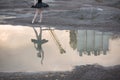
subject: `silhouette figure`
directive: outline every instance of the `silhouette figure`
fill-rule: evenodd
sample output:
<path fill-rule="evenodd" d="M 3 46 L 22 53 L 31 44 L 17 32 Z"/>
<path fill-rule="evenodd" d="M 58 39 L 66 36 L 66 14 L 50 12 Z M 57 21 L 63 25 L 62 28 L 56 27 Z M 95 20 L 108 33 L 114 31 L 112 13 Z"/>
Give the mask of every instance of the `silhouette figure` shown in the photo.
<path fill-rule="evenodd" d="M 44 39 L 42 39 L 42 30 L 40 26 L 40 32 L 38 33 L 36 29 L 33 27 L 34 33 L 35 31 L 36 39 L 31 39 L 31 42 L 35 43 L 34 44 L 35 49 L 38 51 L 37 56 L 41 58 L 41 64 L 43 64 L 44 55 L 44 51 L 43 50 L 42 45 L 48 42 L 48 40 Z"/>

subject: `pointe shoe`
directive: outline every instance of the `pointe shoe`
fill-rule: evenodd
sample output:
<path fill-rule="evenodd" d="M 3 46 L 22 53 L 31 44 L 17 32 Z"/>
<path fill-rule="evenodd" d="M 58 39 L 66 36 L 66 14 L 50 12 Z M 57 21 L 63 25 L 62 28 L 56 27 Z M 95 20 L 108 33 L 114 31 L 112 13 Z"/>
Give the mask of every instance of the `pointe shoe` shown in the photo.
<path fill-rule="evenodd" d="M 41 20 L 37 21 L 40 23 L 43 21 Z"/>
<path fill-rule="evenodd" d="M 32 21 L 32 25 L 34 22 L 35 21 Z"/>

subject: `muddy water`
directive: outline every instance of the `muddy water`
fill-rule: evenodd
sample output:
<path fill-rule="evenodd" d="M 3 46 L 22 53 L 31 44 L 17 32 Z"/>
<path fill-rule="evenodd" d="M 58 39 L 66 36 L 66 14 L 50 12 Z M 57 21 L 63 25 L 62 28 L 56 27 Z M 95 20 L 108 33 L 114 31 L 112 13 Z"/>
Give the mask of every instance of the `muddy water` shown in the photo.
<path fill-rule="evenodd" d="M 99 64 L 105 66 L 111 66 L 120 64 L 120 38 L 120 34 L 106 31 L 106 32 L 94 30 L 60 30 L 49 28 L 41 27 L 43 28 L 35 27 L 36 28 L 30 27 L 15 26 L 7 25 L 0 25 L 0 72 L 12 72 L 16 71 L 25 72 L 47 71 L 66 71 L 70 70 L 75 66 L 79 65 L 94 64 Z"/>

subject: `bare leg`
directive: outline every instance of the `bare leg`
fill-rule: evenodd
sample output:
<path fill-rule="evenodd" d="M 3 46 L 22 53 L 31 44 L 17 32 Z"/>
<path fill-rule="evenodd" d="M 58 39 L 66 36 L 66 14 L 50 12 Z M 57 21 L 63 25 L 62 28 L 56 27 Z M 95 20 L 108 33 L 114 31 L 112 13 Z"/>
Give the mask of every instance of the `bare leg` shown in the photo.
<path fill-rule="evenodd" d="M 35 20 L 36 19 L 39 12 L 39 9 L 36 9 L 36 11 L 34 17 L 32 21 L 33 24 Z"/>
<path fill-rule="evenodd" d="M 41 23 L 42 21 L 42 9 L 39 9 L 40 19 L 41 20 L 37 21 Z"/>

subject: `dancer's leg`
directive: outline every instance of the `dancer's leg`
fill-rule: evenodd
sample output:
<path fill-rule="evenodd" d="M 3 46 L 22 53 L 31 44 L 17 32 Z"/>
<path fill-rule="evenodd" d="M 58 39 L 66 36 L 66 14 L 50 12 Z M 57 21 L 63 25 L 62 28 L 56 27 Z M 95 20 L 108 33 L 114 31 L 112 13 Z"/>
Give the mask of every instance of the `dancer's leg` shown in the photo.
<path fill-rule="evenodd" d="M 34 5 L 36 5 L 37 1 L 38 0 L 34 0 Z"/>
<path fill-rule="evenodd" d="M 36 11 L 34 17 L 32 21 L 33 24 L 35 20 L 36 19 L 39 12 L 39 9 L 36 9 Z"/>
<path fill-rule="evenodd" d="M 39 9 L 40 20 L 37 22 L 40 22 L 41 24 L 42 20 L 42 9 Z"/>

